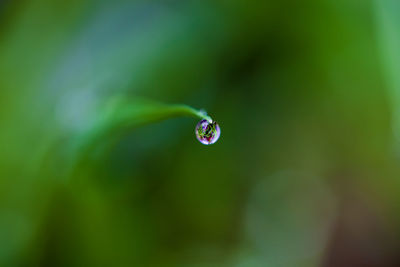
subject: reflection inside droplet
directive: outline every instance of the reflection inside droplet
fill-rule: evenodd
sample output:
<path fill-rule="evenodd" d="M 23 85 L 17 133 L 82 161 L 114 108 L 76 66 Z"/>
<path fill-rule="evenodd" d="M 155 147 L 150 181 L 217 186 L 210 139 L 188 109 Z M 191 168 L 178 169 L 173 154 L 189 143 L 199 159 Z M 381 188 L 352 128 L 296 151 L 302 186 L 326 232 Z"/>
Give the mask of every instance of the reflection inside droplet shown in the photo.
<path fill-rule="evenodd" d="M 220 128 L 218 124 L 214 121 L 210 122 L 204 119 L 197 124 L 195 131 L 197 140 L 198 139 L 202 144 L 208 145 L 213 144 L 219 139 L 220 135 Z"/>

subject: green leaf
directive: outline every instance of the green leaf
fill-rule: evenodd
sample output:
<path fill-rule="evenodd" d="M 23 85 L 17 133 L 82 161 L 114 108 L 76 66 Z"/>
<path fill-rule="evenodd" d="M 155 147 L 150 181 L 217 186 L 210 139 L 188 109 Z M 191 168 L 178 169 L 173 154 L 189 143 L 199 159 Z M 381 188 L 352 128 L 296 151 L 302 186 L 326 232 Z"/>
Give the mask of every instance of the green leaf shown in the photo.
<path fill-rule="evenodd" d="M 193 117 L 201 119 L 205 119 L 212 122 L 211 117 L 201 110 L 197 110 L 189 106 L 180 104 L 166 104 L 141 98 L 114 97 L 99 108 L 98 109 L 94 121 L 90 123 L 84 131 L 75 138 L 69 156 L 73 160 L 74 169 L 79 165 L 104 155 L 113 144 L 124 134 L 133 130 L 138 127 L 176 117 Z"/>
<path fill-rule="evenodd" d="M 378 33 L 383 63 L 384 72 L 387 83 L 389 89 L 390 99 L 392 102 L 392 106 L 393 114 L 392 118 L 395 134 L 397 139 L 400 139 L 400 78 L 399 74 L 400 70 L 400 18 L 399 14 L 400 10 L 400 2 L 397 0 L 375 0 L 375 7 Z"/>

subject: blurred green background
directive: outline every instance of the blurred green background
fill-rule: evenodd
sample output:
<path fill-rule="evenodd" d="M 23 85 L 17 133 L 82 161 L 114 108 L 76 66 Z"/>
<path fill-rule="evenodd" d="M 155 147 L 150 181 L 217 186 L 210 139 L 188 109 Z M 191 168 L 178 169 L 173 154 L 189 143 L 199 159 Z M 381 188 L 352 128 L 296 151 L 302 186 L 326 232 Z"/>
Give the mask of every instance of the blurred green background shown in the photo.
<path fill-rule="evenodd" d="M 128 1 L 82 0 L 58 1 L 43 0 L 3 1 L 0 7 L 0 266 L 175 266 L 294 267 L 330 266 L 335 267 L 381 267 L 400 266 L 400 55 L 400 2 L 396 0 L 305 0 L 301 1 L 211 0 Z M 131 129 L 103 139 L 85 150 L 79 148 L 82 141 L 97 138 L 90 128 L 94 121 L 105 120 L 101 107 L 116 96 L 129 99 L 146 98 L 165 103 L 180 103 L 206 109 L 221 127 L 221 139 L 213 146 L 203 146 L 195 139 L 194 128 L 198 120 L 191 118 L 176 118 Z"/>

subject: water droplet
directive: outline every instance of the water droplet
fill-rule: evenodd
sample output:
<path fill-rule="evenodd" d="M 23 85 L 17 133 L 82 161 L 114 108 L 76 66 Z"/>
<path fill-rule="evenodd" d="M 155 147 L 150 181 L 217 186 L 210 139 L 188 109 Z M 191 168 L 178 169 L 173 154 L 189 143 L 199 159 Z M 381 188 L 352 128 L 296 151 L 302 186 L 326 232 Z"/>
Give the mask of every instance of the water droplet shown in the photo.
<path fill-rule="evenodd" d="M 215 121 L 211 122 L 207 120 L 203 119 L 197 125 L 195 130 L 196 136 L 197 139 L 203 144 L 208 145 L 213 144 L 219 139 L 221 131 L 219 126 Z"/>

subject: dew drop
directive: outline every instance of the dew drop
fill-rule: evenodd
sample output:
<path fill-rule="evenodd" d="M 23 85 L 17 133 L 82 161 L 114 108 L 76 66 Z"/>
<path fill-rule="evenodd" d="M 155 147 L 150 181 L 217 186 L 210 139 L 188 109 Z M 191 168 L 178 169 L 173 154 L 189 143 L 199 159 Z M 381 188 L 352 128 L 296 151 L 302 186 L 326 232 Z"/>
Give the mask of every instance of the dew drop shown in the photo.
<path fill-rule="evenodd" d="M 195 131 L 196 137 L 202 144 L 207 145 L 213 144 L 219 139 L 221 131 L 219 126 L 215 121 L 211 122 L 207 120 L 203 119 L 197 125 Z"/>

